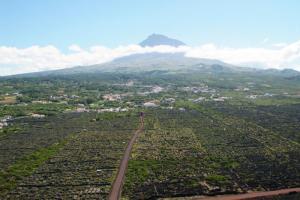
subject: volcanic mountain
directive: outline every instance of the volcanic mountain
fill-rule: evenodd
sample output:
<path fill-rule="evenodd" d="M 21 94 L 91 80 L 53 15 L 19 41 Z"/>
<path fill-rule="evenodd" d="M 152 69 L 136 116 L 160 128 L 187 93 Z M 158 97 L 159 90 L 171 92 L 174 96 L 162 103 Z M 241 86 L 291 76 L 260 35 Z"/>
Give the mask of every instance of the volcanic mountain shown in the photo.
<path fill-rule="evenodd" d="M 277 70 L 275 69 L 261 70 L 253 68 L 239 67 L 214 59 L 198 58 L 194 58 L 186 57 L 184 53 L 167 53 L 150 52 L 146 53 L 141 53 L 117 58 L 109 62 L 105 63 L 86 66 L 78 66 L 70 68 L 25 74 L 20 76 L 44 76 L 53 75 L 86 74 L 108 72 L 118 72 L 122 73 L 137 72 L 144 72 L 157 70 L 179 72 L 191 72 L 196 71 L 206 73 L 232 73 L 247 72 L 275 74 L 282 76 L 282 74 L 291 74 L 291 71 Z M 153 34 L 139 44 L 140 46 L 147 47 L 152 47 L 162 45 L 166 45 L 174 47 L 183 46 L 186 44 L 176 39 L 170 38 L 166 36 L 158 34 Z M 299 73 L 295 74 L 299 76 Z"/>
<path fill-rule="evenodd" d="M 151 47 L 161 45 L 166 45 L 176 47 L 181 46 L 185 46 L 186 44 L 181 41 L 174 39 L 168 37 L 160 34 L 153 34 L 149 36 L 146 39 L 140 43 L 140 46 L 144 47 L 148 46 Z"/>

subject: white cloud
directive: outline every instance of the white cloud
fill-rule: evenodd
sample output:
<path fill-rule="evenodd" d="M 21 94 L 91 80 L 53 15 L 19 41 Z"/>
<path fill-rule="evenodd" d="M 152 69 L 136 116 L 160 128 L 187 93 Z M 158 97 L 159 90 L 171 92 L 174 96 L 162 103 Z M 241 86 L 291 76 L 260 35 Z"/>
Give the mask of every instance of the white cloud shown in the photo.
<path fill-rule="evenodd" d="M 281 45 L 276 45 L 276 47 L 270 48 L 239 48 L 221 47 L 214 44 L 206 44 L 196 47 L 181 46 L 179 47 L 164 46 L 148 47 L 142 47 L 138 45 L 132 45 L 122 46 L 115 48 L 109 48 L 102 46 L 93 46 L 87 49 L 84 49 L 79 46 L 74 44 L 69 47 L 70 52 L 66 53 L 61 52 L 59 49 L 51 45 L 45 46 L 34 46 L 26 48 L 20 48 L 0 46 L 0 75 L 5 75 L 29 72 L 43 71 L 44 70 L 59 69 L 76 66 L 98 64 L 110 61 L 116 58 L 137 53 L 147 53 L 151 52 L 170 53 L 182 52 L 188 57 L 192 57 L 218 59 L 230 63 L 238 65 L 256 66 L 260 66 L 276 68 L 281 68 L 292 67 L 295 69 L 300 70 L 300 40 L 291 44 Z"/>
<path fill-rule="evenodd" d="M 300 40 L 290 44 L 278 49 L 270 48 L 237 48 L 219 47 L 212 44 L 207 45 L 203 45 L 199 47 L 192 48 L 190 51 L 186 52 L 186 56 L 193 57 L 217 59 L 230 63 L 238 65 L 244 65 L 251 66 L 252 63 L 255 66 L 259 65 L 268 68 L 292 68 L 300 70 L 299 66 L 300 54 Z"/>
<path fill-rule="evenodd" d="M 70 52 L 71 51 L 78 52 L 82 51 L 82 50 L 78 45 L 74 44 L 70 46 L 69 47 Z"/>
<path fill-rule="evenodd" d="M 289 44 L 285 43 L 281 42 L 283 43 L 276 43 L 271 46 L 275 47 L 279 47 L 280 48 L 285 47 Z"/>
<path fill-rule="evenodd" d="M 264 41 L 263 39 L 262 44 L 267 44 L 265 43 L 269 42 L 269 38 L 264 38 Z"/>

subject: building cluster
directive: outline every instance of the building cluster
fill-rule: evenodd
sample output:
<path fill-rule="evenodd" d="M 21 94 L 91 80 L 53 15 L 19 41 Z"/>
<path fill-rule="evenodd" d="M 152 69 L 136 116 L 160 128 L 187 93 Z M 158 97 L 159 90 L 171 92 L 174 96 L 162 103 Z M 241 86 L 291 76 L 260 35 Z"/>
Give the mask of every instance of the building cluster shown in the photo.
<path fill-rule="evenodd" d="M 182 87 L 181 90 L 187 92 L 191 92 L 196 94 L 199 93 L 216 93 L 216 90 L 208 87 L 209 86 L 204 85 L 203 86 L 197 87 Z"/>
<path fill-rule="evenodd" d="M 1 118 L 0 119 L 0 129 L 5 128 L 3 127 L 8 126 L 8 123 L 11 119 L 12 121 L 12 116 L 5 116 Z"/>

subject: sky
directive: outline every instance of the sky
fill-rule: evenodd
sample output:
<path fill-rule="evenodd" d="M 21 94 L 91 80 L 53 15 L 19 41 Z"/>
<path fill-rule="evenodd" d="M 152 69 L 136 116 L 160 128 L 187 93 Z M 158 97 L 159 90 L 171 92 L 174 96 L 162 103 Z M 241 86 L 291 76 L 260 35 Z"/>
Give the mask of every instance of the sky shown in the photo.
<path fill-rule="evenodd" d="M 90 0 L 0 0 L 0 75 L 4 75 L 53 69 L 106 62 L 118 57 L 134 53 L 153 51 L 161 51 L 176 52 L 180 51 L 191 57 L 203 57 L 219 59 L 233 64 L 278 68 L 292 68 L 300 70 L 300 1 L 296 0 L 163 0 L 112 0 L 108 1 Z M 173 48 L 165 47 L 150 49 L 142 48 L 136 45 L 152 33 L 159 33 L 183 41 L 188 47 Z"/>

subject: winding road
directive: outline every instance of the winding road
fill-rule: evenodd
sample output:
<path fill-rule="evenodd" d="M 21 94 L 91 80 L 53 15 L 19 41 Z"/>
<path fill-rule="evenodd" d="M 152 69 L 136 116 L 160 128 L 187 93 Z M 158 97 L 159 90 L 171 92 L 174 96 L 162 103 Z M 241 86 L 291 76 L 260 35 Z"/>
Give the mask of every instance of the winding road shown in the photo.
<path fill-rule="evenodd" d="M 126 149 L 122 160 L 118 170 L 117 175 L 112 186 L 109 196 L 108 200 L 118 200 L 121 198 L 122 188 L 124 181 L 125 174 L 128 166 L 128 162 L 130 158 L 130 156 L 132 149 L 134 143 L 137 138 L 143 130 L 144 128 L 144 115 L 145 114 L 141 113 L 140 120 L 140 125 L 138 129 L 134 134 L 128 144 Z"/>

